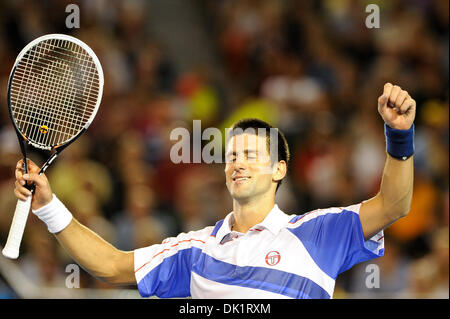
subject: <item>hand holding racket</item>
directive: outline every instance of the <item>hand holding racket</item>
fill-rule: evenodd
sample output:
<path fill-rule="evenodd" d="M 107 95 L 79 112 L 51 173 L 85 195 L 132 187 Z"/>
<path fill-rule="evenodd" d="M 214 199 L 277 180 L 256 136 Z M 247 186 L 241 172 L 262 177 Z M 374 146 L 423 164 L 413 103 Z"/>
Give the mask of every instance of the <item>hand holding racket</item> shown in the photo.
<path fill-rule="evenodd" d="M 49 203 L 52 199 L 53 194 L 47 178 L 45 174 L 40 173 L 40 168 L 32 161 L 28 159 L 28 174 L 25 175 L 24 171 L 23 158 L 16 164 L 15 175 L 16 179 L 14 192 L 17 198 L 23 202 L 28 201 L 26 200 L 31 199 L 31 208 L 35 210 Z M 30 191 L 28 185 L 34 184 L 33 192 Z"/>
<path fill-rule="evenodd" d="M 36 148 L 53 152 L 38 173 L 36 164 L 32 163 L 30 168 L 33 179 L 39 188 L 39 182 L 46 181 L 45 175 L 40 181 L 35 174 L 42 174 L 63 150 L 85 132 L 94 119 L 99 107 L 103 90 L 103 72 L 99 61 L 94 52 L 83 42 L 73 37 L 60 34 L 50 34 L 38 38 L 29 43 L 18 55 L 9 78 L 7 97 L 10 117 L 17 134 L 21 151 L 23 155 L 23 171 L 26 175 L 29 171 L 26 149 L 26 143 Z M 35 186 L 21 185 L 16 185 L 16 194 L 18 201 L 5 247 L 2 252 L 5 257 L 16 259 L 19 254 L 19 249 L 31 204 L 32 196 L 17 196 L 19 188 L 25 194 L 24 186 L 29 190 L 30 194 L 34 193 Z M 21 183 L 21 171 L 16 168 L 17 183 Z"/>

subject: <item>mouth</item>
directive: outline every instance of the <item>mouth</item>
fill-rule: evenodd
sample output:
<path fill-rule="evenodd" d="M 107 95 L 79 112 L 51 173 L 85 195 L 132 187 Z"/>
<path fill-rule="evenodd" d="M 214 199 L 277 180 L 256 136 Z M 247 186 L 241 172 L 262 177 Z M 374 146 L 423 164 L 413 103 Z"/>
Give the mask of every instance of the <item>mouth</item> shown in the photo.
<path fill-rule="evenodd" d="M 252 177 L 246 176 L 236 176 L 232 178 L 232 181 L 236 183 L 242 183 L 250 179 Z"/>

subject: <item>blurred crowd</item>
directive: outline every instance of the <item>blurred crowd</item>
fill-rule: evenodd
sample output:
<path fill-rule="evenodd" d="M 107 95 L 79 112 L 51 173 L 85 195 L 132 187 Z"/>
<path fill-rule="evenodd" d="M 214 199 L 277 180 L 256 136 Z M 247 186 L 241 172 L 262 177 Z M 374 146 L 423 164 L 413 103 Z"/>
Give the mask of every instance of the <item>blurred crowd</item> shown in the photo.
<path fill-rule="evenodd" d="M 105 73 L 105 88 L 99 113 L 86 134 L 68 148 L 47 172 L 53 191 L 73 213 L 76 218 L 118 248 L 128 250 L 161 242 L 165 238 L 214 224 L 232 210 L 232 202 L 225 185 L 223 164 L 174 164 L 170 159 L 170 132 L 178 126 L 191 130 L 193 119 L 201 120 L 202 127 L 228 128 L 235 120 L 245 117 L 259 117 L 284 131 L 291 149 L 292 160 L 288 175 L 277 194 L 277 203 L 287 214 L 302 214 L 314 209 L 355 204 L 375 195 L 378 191 L 385 158 L 383 122 L 377 111 L 377 99 L 387 81 L 407 90 L 417 103 L 415 126 L 415 167 L 414 194 L 409 215 L 385 230 L 385 256 L 356 266 L 337 277 L 335 298 L 449 298 L 449 242 L 448 224 L 449 202 L 448 173 L 449 47 L 449 2 L 445 0 L 376 1 L 342 0 L 305 1 L 245 0 L 192 1 L 203 14 L 202 24 L 214 43 L 221 65 L 215 66 L 193 66 L 191 70 L 180 72 L 163 47 L 164 40 L 153 38 L 145 12 L 152 9 L 151 1 L 61 1 L 1 0 L 0 5 L 0 164 L 0 241 L 5 244 L 16 201 L 13 193 L 15 164 L 21 156 L 7 110 L 6 89 L 8 76 L 16 56 L 30 40 L 47 33 L 66 33 L 85 41 L 99 57 Z M 35 216 L 30 213 L 18 265 L 36 285 L 65 287 L 66 266 L 74 262 Z M 80 29 L 67 29 L 65 8 L 71 2 L 80 6 L 81 24 Z M 380 28 L 366 28 L 366 6 L 371 2 L 380 7 Z M 380 288 L 367 288 L 368 264 L 379 266 Z M 112 288 L 82 272 L 81 287 Z M 0 275 L 0 298 L 17 298 Z M 40 165 L 47 155 L 33 150 L 30 157 Z M 210 70 L 216 67 L 225 75 L 219 79 Z"/>

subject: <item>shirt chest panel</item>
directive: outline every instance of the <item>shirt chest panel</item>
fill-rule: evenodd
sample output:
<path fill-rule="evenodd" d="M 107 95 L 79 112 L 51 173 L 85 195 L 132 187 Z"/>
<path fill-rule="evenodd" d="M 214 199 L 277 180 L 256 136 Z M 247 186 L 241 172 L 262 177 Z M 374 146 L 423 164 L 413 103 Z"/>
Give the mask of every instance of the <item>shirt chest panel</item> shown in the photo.
<path fill-rule="evenodd" d="M 276 235 L 265 229 L 258 232 L 257 231 L 238 236 L 234 236 L 233 232 L 220 243 L 218 239 L 212 237 L 207 242 L 203 251 L 208 256 L 218 261 L 229 264 L 235 265 L 239 267 L 267 267 L 273 269 L 279 269 L 283 268 L 283 264 L 294 261 L 293 257 L 295 252 L 289 250 L 293 247 L 286 242 L 288 239 L 285 233 L 280 233 Z"/>
<path fill-rule="evenodd" d="M 261 290 L 265 282 L 269 282 L 275 285 L 283 286 L 286 282 L 296 282 L 295 289 L 308 293 L 311 286 L 321 285 L 330 295 L 334 288 L 334 280 L 326 275 L 317 265 L 303 245 L 289 230 L 283 229 L 275 235 L 266 229 L 258 233 L 242 235 L 236 238 L 231 237 L 220 244 L 220 240 L 212 236 L 207 240 L 200 256 L 193 264 L 191 282 L 191 287 L 201 287 L 200 291 L 207 292 L 212 294 L 217 287 L 214 283 L 220 283 L 224 294 L 234 294 L 236 289 L 249 285 L 254 288 Z"/>
<path fill-rule="evenodd" d="M 327 275 L 321 270 L 300 241 L 287 230 L 283 229 L 276 236 L 267 230 L 251 235 L 247 234 L 219 245 L 217 238 L 212 237 L 207 242 L 203 251 L 205 257 L 200 259 L 194 263 L 193 269 L 200 275 L 203 273 L 219 273 L 224 276 L 230 276 L 234 277 L 242 275 L 244 273 L 250 273 L 248 268 L 263 268 L 287 272 L 301 276 L 312 278 L 317 282 L 321 282 L 325 281 L 327 286 L 333 285 L 334 280 Z M 224 263 L 226 266 L 222 267 Z"/>

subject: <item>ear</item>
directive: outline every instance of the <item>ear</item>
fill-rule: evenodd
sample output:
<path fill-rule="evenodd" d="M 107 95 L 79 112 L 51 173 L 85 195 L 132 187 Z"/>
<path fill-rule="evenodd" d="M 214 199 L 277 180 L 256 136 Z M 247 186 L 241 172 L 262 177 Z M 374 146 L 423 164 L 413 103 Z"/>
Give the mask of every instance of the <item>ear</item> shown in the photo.
<path fill-rule="evenodd" d="M 285 161 L 284 160 L 280 160 L 275 166 L 274 164 L 273 178 L 272 176 L 273 181 L 277 182 L 281 180 L 286 176 L 287 170 L 287 165 Z"/>

